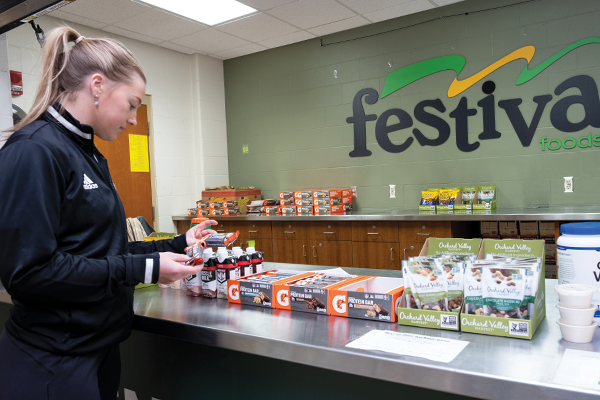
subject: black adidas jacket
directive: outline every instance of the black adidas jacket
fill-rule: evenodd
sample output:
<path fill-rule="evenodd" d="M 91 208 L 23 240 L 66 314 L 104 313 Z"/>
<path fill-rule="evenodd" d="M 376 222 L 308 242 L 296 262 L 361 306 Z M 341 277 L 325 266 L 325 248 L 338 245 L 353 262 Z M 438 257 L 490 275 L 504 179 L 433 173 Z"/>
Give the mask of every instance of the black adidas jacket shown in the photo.
<path fill-rule="evenodd" d="M 106 159 L 94 147 L 92 127 L 77 122 L 65 109 L 60 116 L 56 103 L 41 119 L 26 126 L 13 134 L 0 151 L 0 279 L 15 303 L 5 329 L 16 339 L 56 354 L 78 355 L 95 351 L 123 341 L 129 337 L 132 327 L 134 286 L 141 282 L 156 283 L 159 275 L 159 251 L 183 252 L 186 245 L 185 234 L 172 240 L 128 243 L 125 213 L 110 176 Z"/>

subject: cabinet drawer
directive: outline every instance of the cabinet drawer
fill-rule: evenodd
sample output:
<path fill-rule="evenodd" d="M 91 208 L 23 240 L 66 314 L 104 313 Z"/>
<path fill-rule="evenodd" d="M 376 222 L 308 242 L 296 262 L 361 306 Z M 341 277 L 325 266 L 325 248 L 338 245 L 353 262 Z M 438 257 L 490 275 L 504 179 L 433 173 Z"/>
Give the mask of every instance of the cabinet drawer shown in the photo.
<path fill-rule="evenodd" d="M 401 270 L 401 262 L 400 247 L 398 243 L 381 243 L 359 242 L 352 242 L 353 263 L 353 267 L 356 268 L 382 269 L 397 270 Z"/>
<path fill-rule="evenodd" d="M 227 233 L 234 232 L 239 229 L 238 228 L 239 223 L 238 221 L 234 221 L 223 219 L 214 219 L 218 224 L 219 225 L 215 226 L 210 227 L 217 232 L 220 233 Z"/>
<path fill-rule="evenodd" d="M 240 235 L 245 240 L 249 240 L 261 238 L 272 238 L 271 222 L 263 221 L 239 221 L 237 224 Z"/>
<path fill-rule="evenodd" d="M 409 257 L 418 257 L 423 246 L 423 243 L 406 243 L 404 242 L 400 244 L 400 255 L 402 260 L 408 260 Z"/>
<path fill-rule="evenodd" d="M 273 221 L 272 224 L 272 236 L 274 239 L 291 240 L 308 240 L 310 236 L 310 224 L 306 222 L 280 221 Z"/>
<path fill-rule="evenodd" d="M 309 254 L 310 264 L 316 265 L 329 266 L 352 267 L 352 241 L 346 241 L 310 240 L 310 252 Z"/>
<path fill-rule="evenodd" d="M 399 230 L 400 242 L 407 243 L 424 243 L 428 237 L 449 237 L 451 234 L 450 224 L 446 222 L 413 221 L 409 222 L 399 222 Z"/>
<path fill-rule="evenodd" d="M 362 221 L 358 222 L 352 222 L 352 242 L 399 242 L 398 229 L 398 222 L 368 221 Z"/>
<path fill-rule="evenodd" d="M 350 222 L 325 222 L 312 222 L 310 228 L 310 238 L 314 240 L 331 241 L 348 241 L 352 240 L 352 230 Z"/>

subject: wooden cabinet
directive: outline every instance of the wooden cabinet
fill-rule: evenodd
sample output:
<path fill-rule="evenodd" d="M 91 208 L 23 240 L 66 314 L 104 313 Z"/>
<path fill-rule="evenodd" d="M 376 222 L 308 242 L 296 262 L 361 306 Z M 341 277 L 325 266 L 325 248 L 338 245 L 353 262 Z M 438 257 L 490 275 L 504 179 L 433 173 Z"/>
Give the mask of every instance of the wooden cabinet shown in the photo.
<path fill-rule="evenodd" d="M 273 261 L 281 263 L 311 264 L 309 257 L 310 251 L 308 241 L 302 240 L 273 239 Z"/>
<path fill-rule="evenodd" d="M 351 223 L 352 229 L 352 242 L 398 242 L 399 238 L 398 233 L 398 222 L 374 221 L 357 221 Z"/>
<path fill-rule="evenodd" d="M 240 235 L 244 240 L 263 239 L 268 239 L 272 238 L 271 222 L 263 221 L 235 221 L 237 226 L 236 225 L 236 230 L 240 231 Z"/>
<path fill-rule="evenodd" d="M 241 239 L 243 240 L 238 239 L 235 244 L 237 246 L 239 245 L 245 252 L 248 246 L 248 241 L 253 240 L 255 243 L 255 249 L 264 253 L 264 260 L 268 262 L 274 262 L 273 247 L 273 241 L 270 239 Z"/>
<path fill-rule="evenodd" d="M 398 243 L 381 243 L 359 242 L 352 242 L 352 250 L 353 268 L 385 269 L 396 270 L 401 270 L 401 262 L 400 247 Z"/>
<path fill-rule="evenodd" d="M 321 241 L 317 240 L 312 240 L 309 242 L 310 248 L 309 256 L 310 264 L 328 266 L 351 267 L 353 266 L 352 260 L 353 256 L 352 251 L 353 246 L 351 241 L 329 241 L 325 240 Z"/>
<path fill-rule="evenodd" d="M 350 222 L 328 222 L 326 221 L 322 222 L 318 221 L 316 222 L 312 222 L 310 226 L 310 238 L 315 240 L 328 241 L 352 241 L 352 228 Z"/>
<path fill-rule="evenodd" d="M 399 222 L 399 241 L 402 243 L 424 243 L 428 237 L 433 237 L 447 238 L 451 237 L 451 223 L 443 221 L 441 222 L 432 222 L 413 221 L 409 222 Z"/>
<path fill-rule="evenodd" d="M 402 260 L 406 260 L 410 257 L 417 257 L 420 253 L 421 250 L 423 246 L 423 243 L 400 243 L 401 258 Z"/>

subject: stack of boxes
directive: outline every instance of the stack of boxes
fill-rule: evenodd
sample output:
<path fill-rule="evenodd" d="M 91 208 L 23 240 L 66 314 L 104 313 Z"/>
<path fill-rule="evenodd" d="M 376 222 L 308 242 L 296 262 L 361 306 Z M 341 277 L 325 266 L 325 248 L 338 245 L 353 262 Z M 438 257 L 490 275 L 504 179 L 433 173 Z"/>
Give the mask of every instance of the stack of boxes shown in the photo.
<path fill-rule="evenodd" d="M 557 279 L 556 245 L 555 228 L 555 221 L 539 221 L 539 230 L 540 238 L 544 239 L 545 243 L 545 252 L 546 278 Z"/>
<path fill-rule="evenodd" d="M 210 215 L 209 202 L 210 201 L 206 201 L 202 200 L 197 202 L 198 217 L 205 217 Z"/>
<path fill-rule="evenodd" d="M 209 216 L 219 216 L 238 215 L 240 214 L 238 206 L 238 202 L 234 200 L 228 201 L 208 201 L 209 211 Z"/>
<path fill-rule="evenodd" d="M 325 190 L 313 190 L 295 191 L 279 192 L 280 199 L 279 214 L 282 215 L 338 215 L 343 214 L 347 211 L 352 211 L 353 192 L 352 189 L 329 189 Z"/>

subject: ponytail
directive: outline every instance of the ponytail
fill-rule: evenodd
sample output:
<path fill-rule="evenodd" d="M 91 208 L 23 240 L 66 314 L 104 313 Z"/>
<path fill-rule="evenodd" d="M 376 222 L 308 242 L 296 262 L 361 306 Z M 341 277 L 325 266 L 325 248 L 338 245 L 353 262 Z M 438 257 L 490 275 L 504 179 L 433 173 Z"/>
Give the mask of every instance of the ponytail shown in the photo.
<path fill-rule="evenodd" d="M 41 118 L 47 108 L 55 102 L 74 95 L 83 88 L 86 78 L 95 73 L 101 73 L 114 82 L 123 83 L 131 83 L 136 74 L 146 83 L 146 79 L 140 65 L 131 52 L 121 42 L 107 38 L 85 38 L 73 29 L 67 26 L 52 29 L 47 35 L 42 53 L 43 64 L 41 77 L 34 102 L 28 114 L 16 125 L 6 132 L 14 132 L 24 126 Z M 74 43 L 73 47 L 68 46 L 70 42 Z"/>

